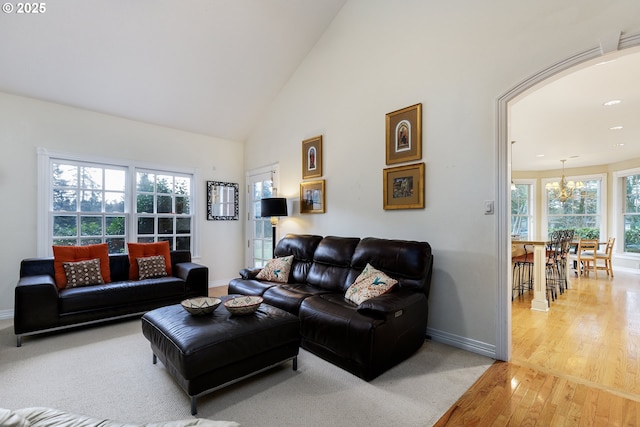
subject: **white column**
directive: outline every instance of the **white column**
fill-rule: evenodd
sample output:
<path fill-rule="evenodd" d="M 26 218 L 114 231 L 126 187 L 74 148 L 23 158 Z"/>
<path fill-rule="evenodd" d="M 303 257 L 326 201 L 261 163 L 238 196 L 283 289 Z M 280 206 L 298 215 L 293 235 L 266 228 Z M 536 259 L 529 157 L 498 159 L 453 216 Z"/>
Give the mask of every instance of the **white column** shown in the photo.
<path fill-rule="evenodd" d="M 529 242 L 534 245 L 534 296 L 531 305 L 531 310 L 542 311 L 546 312 L 549 311 L 549 304 L 547 300 L 545 267 L 546 261 L 546 246 L 545 242 Z"/>

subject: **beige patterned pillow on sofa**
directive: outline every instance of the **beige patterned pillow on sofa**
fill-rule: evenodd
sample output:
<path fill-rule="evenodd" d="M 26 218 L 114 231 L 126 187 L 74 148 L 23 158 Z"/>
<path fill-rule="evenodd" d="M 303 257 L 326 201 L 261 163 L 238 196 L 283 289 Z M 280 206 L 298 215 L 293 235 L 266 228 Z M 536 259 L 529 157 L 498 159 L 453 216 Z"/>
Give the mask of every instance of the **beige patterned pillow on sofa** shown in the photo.
<path fill-rule="evenodd" d="M 356 278 L 354 282 L 347 290 L 344 297 L 357 304 L 360 304 L 365 301 L 391 291 L 398 281 L 388 276 L 383 272 L 376 269 L 369 264 L 367 264 L 361 274 Z"/>
<path fill-rule="evenodd" d="M 294 256 L 290 255 L 285 257 L 275 258 L 268 261 L 266 266 L 257 274 L 256 279 L 264 280 L 282 283 L 287 283 L 291 268 Z"/>
<path fill-rule="evenodd" d="M 158 256 L 142 257 L 137 259 L 139 274 L 139 278 L 140 280 L 152 278 L 163 277 L 168 275 L 166 269 L 165 259 L 163 255 L 156 255 Z"/>
<path fill-rule="evenodd" d="M 101 284 L 105 284 L 101 274 L 100 261 L 99 257 L 94 259 L 75 262 L 64 262 L 63 266 L 65 273 L 67 282 L 66 287 L 69 288 Z"/>

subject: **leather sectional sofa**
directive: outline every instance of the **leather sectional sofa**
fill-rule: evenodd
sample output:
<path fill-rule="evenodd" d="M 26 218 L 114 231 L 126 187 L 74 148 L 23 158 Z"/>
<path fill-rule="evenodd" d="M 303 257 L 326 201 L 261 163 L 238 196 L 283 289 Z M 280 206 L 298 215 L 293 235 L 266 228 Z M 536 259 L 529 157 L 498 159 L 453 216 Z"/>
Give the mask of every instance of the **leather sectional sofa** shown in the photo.
<path fill-rule="evenodd" d="M 111 279 L 110 283 L 96 285 L 59 289 L 55 282 L 54 257 L 25 259 L 21 263 L 19 280 L 15 289 L 14 330 L 17 337 L 17 347 L 21 346 L 22 336 L 107 320 L 139 315 L 147 311 L 163 306 L 178 303 L 184 299 L 196 296 L 208 296 L 208 268 L 192 262 L 190 251 L 170 251 L 172 275 L 140 280 L 129 280 L 130 268 L 129 258 L 127 254 L 108 255 Z"/>
<path fill-rule="evenodd" d="M 299 316 L 301 323 L 301 347 L 367 381 L 409 357 L 419 349 L 425 340 L 428 310 L 428 298 L 432 273 L 433 259 L 430 244 L 423 242 L 369 238 L 329 237 L 289 234 L 279 241 L 274 254 L 279 258 L 293 255 L 291 270 L 286 283 L 256 279 L 259 269 L 245 269 L 240 272 L 241 277 L 231 280 L 228 294 L 261 295 L 265 302 Z M 345 297 L 345 292 L 369 264 L 399 282 L 390 292 L 356 304 Z"/>

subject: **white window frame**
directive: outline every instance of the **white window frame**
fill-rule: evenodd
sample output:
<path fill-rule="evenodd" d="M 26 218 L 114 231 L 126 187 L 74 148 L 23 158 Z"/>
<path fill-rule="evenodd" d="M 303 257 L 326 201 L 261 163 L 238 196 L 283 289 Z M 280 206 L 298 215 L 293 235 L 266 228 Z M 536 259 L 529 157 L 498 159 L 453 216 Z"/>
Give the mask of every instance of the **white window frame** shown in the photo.
<path fill-rule="evenodd" d="M 128 226 L 127 233 L 128 242 L 137 242 L 136 215 L 134 211 L 136 190 L 136 171 L 141 169 L 160 173 L 175 175 L 191 175 L 191 209 L 192 215 L 191 246 L 192 258 L 199 258 L 199 242 L 198 235 L 200 182 L 198 170 L 194 168 L 172 167 L 129 160 L 51 150 L 44 148 L 38 148 L 37 209 L 37 256 L 41 257 L 52 256 L 52 229 L 50 195 L 52 190 L 51 173 L 51 160 L 63 162 L 67 161 L 77 163 L 98 164 L 104 166 L 111 166 L 126 169 L 128 181 L 128 187 L 125 193 L 125 214 Z"/>
<path fill-rule="evenodd" d="M 530 190 L 528 204 L 529 208 L 528 215 L 528 240 L 533 240 L 535 235 L 535 227 L 536 205 L 537 183 L 537 179 L 513 179 L 513 183 L 517 185 L 530 185 Z M 512 215 L 510 213 L 510 218 Z"/>
<path fill-rule="evenodd" d="M 640 260 L 640 254 L 628 252 L 624 252 L 624 197 L 625 193 L 624 180 L 627 176 L 640 175 L 640 168 L 634 168 L 632 169 L 622 170 L 616 171 L 612 173 L 613 179 L 613 183 L 612 190 L 614 195 L 613 206 L 615 214 L 613 218 L 613 228 L 616 239 L 616 243 L 614 246 L 614 253 L 624 255 L 623 258 L 626 259 Z"/>
<path fill-rule="evenodd" d="M 600 180 L 601 182 L 599 206 L 600 224 L 600 236 L 603 238 L 608 235 L 606 231 L 607 227 L 607 174 L 594 174 L 592 175 L 580 175 L 566 176 L 567 181 L 577 181 Z M 541 180 L 541 196 L 542 202 L 541 221 L 541 234 L 543 239 L 548 239 L 548 205 L 546 184 L 552 182 L 558 182 L 561 178 L 560 176 L 553 178 L 545 178 Z"/>

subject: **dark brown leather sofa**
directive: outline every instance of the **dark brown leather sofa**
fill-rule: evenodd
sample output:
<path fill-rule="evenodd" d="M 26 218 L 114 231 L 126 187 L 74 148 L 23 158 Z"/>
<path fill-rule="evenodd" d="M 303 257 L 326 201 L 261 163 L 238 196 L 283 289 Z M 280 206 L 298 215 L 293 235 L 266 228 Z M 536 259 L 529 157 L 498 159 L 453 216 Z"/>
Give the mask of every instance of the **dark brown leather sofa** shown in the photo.
<path fill-rule="evenodd" d="M 112 283 L 63 289 L 59 290 L 55 283 L 54 257 L 25 259 L 21 263 L 19 280 L 15 289 L 14 324 L 14 331 L 17 337 L 17 347 L 21 346 L 22 335 L 30 335 L 85 324 L 137 315 L 162 306 L 178 303 L 184 299 L 196 296 L 208 296 L 208 268 L 192 262 L 190 251 L 171 251 L 172 276 L 162 277 L 140 280 L 129 280 L 129 259 L 127 254 L 108 255 Z"/>
<path fill-rule="evenodd" d="M 430 244 L 423 242 L 369 238 L 329 237 L 289 234 L 280 241 L 275 250 L 276 257 L 295 255 L 287 284 L 256 280 L 257 269 L 245 269 L 240 272 L 241 277 L 231 280 L 228 294 L 261 295 L 265 302 L 299 316 L 301 323 L 301 347 L 365 380 L 369 381 L 410 356 L 420 348 L 426 337 L 429 292 L 432 273 L 433 259 Z M 367 300 L 358 305 L 345 298 L 345 292 L 368 263 L 399 282 L 392 292 Z"/>

